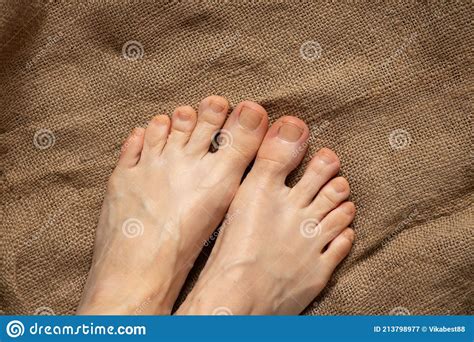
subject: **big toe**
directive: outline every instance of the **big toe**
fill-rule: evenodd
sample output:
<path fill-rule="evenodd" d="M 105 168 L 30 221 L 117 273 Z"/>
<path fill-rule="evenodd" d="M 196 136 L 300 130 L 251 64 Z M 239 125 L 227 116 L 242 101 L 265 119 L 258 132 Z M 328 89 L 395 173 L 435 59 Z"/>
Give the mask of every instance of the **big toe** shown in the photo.
<path fill-rule="evenodd" d="M 254 167 L 255 172 L 261 173 L 265 173 L 279 180 L 284 182 L 287 176 L 301 161 L 307 148 L 307 141 L 309 134 L 308 126 L 301 120 L 295 117 L 289 116 L 285 116 L 275 122 L 268 131 L 258 152 L 256 161 Z"/>
<path fill-rule="evenodd" d="M 246 101 L 241 103 L 236 107 L 227 120 L 223 129 L 219 131 L 219 135 L 211 142 L 219 150 L 214 153 L 213 158 L 217 158 L 224 160 L 228 163 L 230 162 L 233 168 L 245 169 L 248 165 L 255 157 L 268 128 L 268 115 L 264 108 L 254 102 Z"/>

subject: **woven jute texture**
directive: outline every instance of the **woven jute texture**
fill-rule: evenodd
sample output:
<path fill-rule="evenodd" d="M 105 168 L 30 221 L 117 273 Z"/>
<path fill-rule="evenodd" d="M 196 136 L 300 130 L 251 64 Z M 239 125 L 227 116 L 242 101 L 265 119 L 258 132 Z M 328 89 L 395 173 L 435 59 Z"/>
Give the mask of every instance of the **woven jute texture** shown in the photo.
<path fill-rule="evenodd" d="M 155 114 L 169 113 L 180 104 L 196 105 L 206 96 L 215 94 L 227 97 L 233 106 L 245 99 L 256 101 L 268 110 L 272 122 L 282 115 L 294 115 L 304 120 L 312 130 L 307 158 L 288 180 L 290 186 L 298 180 L 310 155 L 324 146 L 334 149 L 341 158 L 342 174 L 348 178 L 358 210 L 353 226 L 357 235 L 354 248 L 326 288 L 307 309 L 305 314 L 473 314 L 473 244 L 472 113 L 473 10 L 471 2 L 353 1 L 272 1 L 184 2 L 96 0 L 74 1 L 0 0 L 0 85 L 1 147 L 0 310 L 7 314 L 53 313 L 74 314 L 91 261 L 95 230 L 107 180 L 113 169 L 121 143 L 133 127 L 143 125 Z M 210 251 L 205 249 L 188 278 L 179 301 L 190 291 Z"/>

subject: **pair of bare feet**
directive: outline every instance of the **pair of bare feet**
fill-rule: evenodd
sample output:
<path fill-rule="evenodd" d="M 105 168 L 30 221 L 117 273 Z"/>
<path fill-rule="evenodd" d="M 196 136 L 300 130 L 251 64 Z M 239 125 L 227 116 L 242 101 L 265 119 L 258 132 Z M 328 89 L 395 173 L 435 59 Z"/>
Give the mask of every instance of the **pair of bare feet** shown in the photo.
<path fill-rule="evenodd" d="M 354 218 L 355 204 L 346 201 L 349 195 L 349 184 L 343 177 L 336 177 L 340 164 L 335 152 L 323 148 L 313 157 L 300 181 L 292 188 L 285 185 L 286 177 L 301 161 L 305 153 L 309 132 L 305 123 L 294 117 L 282 117 L 269 128 L 267 113 L 260 105 L 249 101 L 240 103 L 226 120 L 229 104 L 223 97 L 211 96 L 202 101 L 197 114 L 189 105 L 177 108 L 170 119 L 165 115 L 155 116 L 146 128 L 136 128 L 125 143 L 117 166 L 110 178 L 96 234 L 93 261 L 77 314 L 170 314 L 182 286 L 203 244 L 227 214 L 210 257 L 194 288 L 178 310 L 177 314 L 299 314 L 321 292 L 336 267 L 350 251 L 355 234 L 348 226 Z M 256 156 L 255 163 L 241 185 L 246 168 Z M 211 145 L 216 145 L 216 152 L 209 152 Z"/>

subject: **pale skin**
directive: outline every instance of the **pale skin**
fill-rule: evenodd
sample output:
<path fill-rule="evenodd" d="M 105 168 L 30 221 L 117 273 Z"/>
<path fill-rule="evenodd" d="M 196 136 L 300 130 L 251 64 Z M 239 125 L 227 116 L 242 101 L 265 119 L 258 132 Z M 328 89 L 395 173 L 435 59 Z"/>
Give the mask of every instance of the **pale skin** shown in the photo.
<path fill-rule="evenodd" d="M 194 288 L 176 314 L 235 314 L 292 315 L 301 313 L 323 289 L 337 266 L 350 253 L 355 233 L 348 227 L 355 216 L 355 204 L 347 201 L 350 191 L 347 180 L 337 176 L 341 164 L 334 151 L 324 148 L 315 154 L 302 177 L 294 187 L 285 186 L 286 177 L 301 161 L 305 153 L 309 131 L 305 123 L 295 117 L 286 116 L 279 119 L 270 127 L 265 109 L 256 103 L 248 101 L 239 103 L 227 119 L 229 105 L 226 98 L 211 96 L 202 101 L 197 112 L 190 106 L 177 107 L 172 116 L 160 115 L 152 119 L 146 128 L 136 128 L 124 144 L 118 164 L 110 178 L 96 234 L 93 261 L 77 314 L 170 314 L 180 290 L 203 244 L 227 215 L 209 259 Z M 213 137 L 221 128 L 220 145 L 216 152 L 209 152 Z M 241 184 L 244 172 L 254 158 L 256 162 Z"/>

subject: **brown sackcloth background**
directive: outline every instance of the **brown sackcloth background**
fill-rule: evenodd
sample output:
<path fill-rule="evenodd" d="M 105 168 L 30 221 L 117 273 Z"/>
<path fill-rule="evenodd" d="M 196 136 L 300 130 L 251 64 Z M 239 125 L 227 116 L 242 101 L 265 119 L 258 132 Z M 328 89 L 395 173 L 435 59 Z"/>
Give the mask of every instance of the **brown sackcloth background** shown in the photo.
<path fill-rule="evenodd" d="M 154 114 L 171 113 L 174 107 L 184 104 L 196 105 L 211 93 L 226 96 L 233 106 L 245 99 L 257 101 L 267 109 L 273 121 L 282 115 L 295 115 L 305 120 L 312 130 L 308 155 L 327 145 L 341 156 L 343 175 L 349 178 L 358 212 L 354 225 L 358 238 L 349 258 L 339 268 L 327 288 L 305 312 L 309 314 L 473 314 L 473 235 L 472 122 L 473 10 L 471 2 L 407 1 L 273 1 L 191 2 L 94 0 L 74 1 L 0 0 L 1 218 L 0 309 L 5 314 L 74 313 L 91 262 L 94 233 L 107 180 L 114 167 L 121 142 L 133 127 L 145 124 Z M 207 250 L 198 260 L 180 299 L 191 289 L 206 258 Z M 304 164 L 291 176 L 291 185 L 301 176 Z"/>

